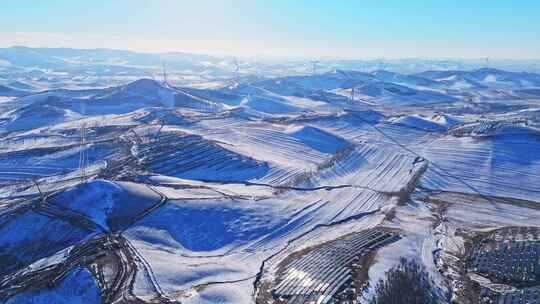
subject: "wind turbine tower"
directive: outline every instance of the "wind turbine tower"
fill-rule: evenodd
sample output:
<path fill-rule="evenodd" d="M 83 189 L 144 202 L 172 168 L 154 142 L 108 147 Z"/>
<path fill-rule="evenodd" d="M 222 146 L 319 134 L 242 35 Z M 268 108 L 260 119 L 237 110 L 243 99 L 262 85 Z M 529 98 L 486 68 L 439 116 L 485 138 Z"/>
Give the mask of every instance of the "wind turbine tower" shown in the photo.
<path fill-rule="evenodd" d="M 165 64 L 162 64 L 162 83 L 165 87 L 168 84 L 167 79 L 167 75 L 166 71 Z"/>
<path fill-rule="evenodd" d="M 234 74 L 235 83 L 238 84 L 239 80 L 239 65 L 237 59 L 235 58 L 237 57 L 233 58 L 233 63 L 235 67 Z"/>

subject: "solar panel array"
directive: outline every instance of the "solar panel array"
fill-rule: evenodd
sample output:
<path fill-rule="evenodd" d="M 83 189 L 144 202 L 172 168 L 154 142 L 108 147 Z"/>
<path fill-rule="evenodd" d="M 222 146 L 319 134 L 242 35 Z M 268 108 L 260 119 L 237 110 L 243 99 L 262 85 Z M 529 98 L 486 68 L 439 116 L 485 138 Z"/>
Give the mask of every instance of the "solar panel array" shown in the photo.
<path fill-rule="evenodd" d="M 353 279 L 353 272 L 352 265 L 362 256 L 374 249 L 397 239 L 400 237 L 396 234 L 376 229 L 369 229 L 329 242 L 287 265 L 287 269 L 278 279 L 278 283 L 273 290 L 273 296 L 289 303 L 331 303 L 339 293 L 351 286 Z"/>
<path fill-rule="evenodd" d="M 506 227 L 492 232 L 478 244 L 474 246 L 470 259 L 469 270 L 488 278 L 494 283 L 499 283 L 511 285 L 513 289 L 506 292 L 496 292 L 482 286 L 480 296 L 482 303 L 512 304 L 517 303 L 540 303 L 540 230 L 536 227 Z"/>

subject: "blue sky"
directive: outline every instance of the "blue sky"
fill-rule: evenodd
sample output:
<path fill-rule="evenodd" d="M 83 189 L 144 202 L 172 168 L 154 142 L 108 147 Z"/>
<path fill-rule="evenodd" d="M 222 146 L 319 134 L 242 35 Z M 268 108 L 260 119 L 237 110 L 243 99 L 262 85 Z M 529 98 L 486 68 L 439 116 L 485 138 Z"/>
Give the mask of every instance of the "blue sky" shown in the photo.
<path fill-rule="evenodd" d="M 448 0 L 444 1 L 402 0 L 311 1 L 259 0 L 214 1 L 152 0 L 7 0 L 0 4 L 0 46 L 17 45 L 90 48 L 97 47 L 128 49 L 147 52 L 178 51 L 217 54 L 323 57 L 379 57 L 396 58 L 400 57 L 507 58 L 540 58 L 540 0 L 505 1 L 499 0 Z"/>

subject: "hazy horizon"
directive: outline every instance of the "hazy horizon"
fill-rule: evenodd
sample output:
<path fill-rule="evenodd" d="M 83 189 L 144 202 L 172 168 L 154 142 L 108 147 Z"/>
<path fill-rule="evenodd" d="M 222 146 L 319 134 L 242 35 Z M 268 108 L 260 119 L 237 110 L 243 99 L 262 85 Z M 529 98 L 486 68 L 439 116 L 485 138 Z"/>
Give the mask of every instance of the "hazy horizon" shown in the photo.
<path fill-rule="evenodd" d="M 528 58 L 502 58 L 480 57 L 431 57 L 427 56 L 407 57 L 398 57 L 368 56 L 364 57 L 358 56 L 313 56 L 313 57 L 297 55 L 266 55 L 262 54 L 250 55 L 241 55 L 221 53 L 193 52 L 181 50 L 159 51 L 142 51 L 124 48 L 90 47 L 56 46 L 37 46 L 29 44 L 25 45 L 17 44 L 11 45 L 0 45 L 0 48 L 17 48 L 40 49 L 62 49 L 85 50 L 99 50 L 120 51 L 124 51 L 143 54 L 187 54 L 208 56 L 236 58 L 255 59 L 282 60 L 367 60 L 384 60 L 388 61 L 401 60 L 431 60 L 435 61 L 440 60 L 467 61 L 476 62 L 488 60 L 491 61 L 540 61 L 540 56 Z"/>
<path fill-rule="evenodd" d="M 239 1 L 219 2 L 205 0 L 194 3 L 187 1 L 117 1 L 110 3 L 106 1 L 80 2 L 57 0 L 44 3 L 24 0 L 6 4 L 0 15 L 0 47 L 19 45 L 34 47 L 101 48 L 127 50 L 139 52 L 182 52 L 202 54 L 284 58 L 288 57 L 361 59 L 370 58 L 489 59 L 538 59 L 540 52 L 539 21 L 540 3 L 535 1 L 522 1 L 517 4 L 503 1 L 454 1 L 447 3 L 420 1 L 402 3 L 397 1 L 327 2 L 308 2 L 289 3 L 285 1 Z"/>

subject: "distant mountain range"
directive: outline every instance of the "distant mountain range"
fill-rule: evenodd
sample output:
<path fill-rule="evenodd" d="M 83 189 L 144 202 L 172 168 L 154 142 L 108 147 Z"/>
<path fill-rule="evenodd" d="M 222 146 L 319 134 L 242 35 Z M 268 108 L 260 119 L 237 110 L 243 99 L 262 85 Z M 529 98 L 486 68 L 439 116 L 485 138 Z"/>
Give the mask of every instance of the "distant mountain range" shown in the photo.
<path fill-rule="evenodd" d="M 466 70 L 482 68 L 486 66 L 513 71 L 540 72 L 540 60 L 454 59 L 341 59 L 288 59 L 279 61 L 262 58 L 255 59 L 235 58 L 231 56 L 214 56 L 180 52 L 158 53 L 142 53 L 124 50 L 100 49 L 44 48 L 34 48 L 22 46 L 15 46 L 6 48 L 0 48 L 0 70 L 35 69 L 41 70 L 48 69 L 57 70 L 65 72 L 80 72 L 91 68 L 92 72 L 100 74 L 113 73 L 142 73 L 149 69 L 160 70 L 164 67 L 171 71 L 182 71 L 188 73 L 204 73 L 212 75 L 255 74 L 262 73 L 266 75 L 281 74 L 323 72 L 335 69 L 357 70 L 364 71 L 387 70 L 405 73 L 415 73 L 430 70 Z"/>
<path fill-rule="evenodd" d="M 141 53 L 123 50 L 99 49 L 45 48 L 32 48 L 20 46 L 5 48 L 0 48 L 0 59 L 13 66 L 29 68 L 35 67 L 46 69 L 64 69 L 77 66 L 117 65 L 135 67 L 160 67 L 165 64 L 168 68 L 175 69 L 192 69 L 194 68 L 203 69 L 212 63 L 217 64 L 221 59 L 216 57 L 186 53 L 163 53 L 159 54 Z"/>

